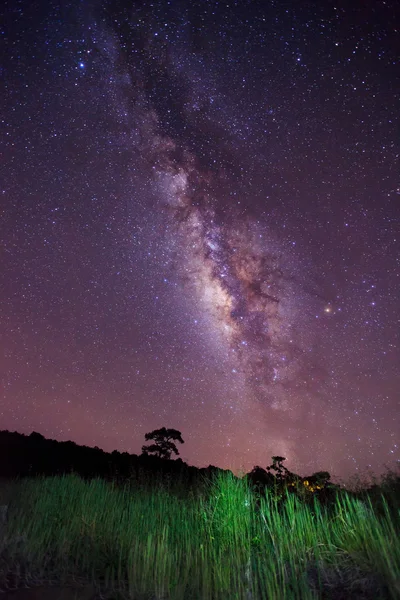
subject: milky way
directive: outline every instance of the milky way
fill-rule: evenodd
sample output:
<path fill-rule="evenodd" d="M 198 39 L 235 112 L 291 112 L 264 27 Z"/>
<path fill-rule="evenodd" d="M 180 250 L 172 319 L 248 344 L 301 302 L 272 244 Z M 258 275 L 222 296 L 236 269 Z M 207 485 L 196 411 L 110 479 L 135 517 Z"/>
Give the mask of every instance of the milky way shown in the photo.
<path fill-rule="evenodd" d="M 178 259 L 176 267 L 183 281 L 195 291 L 195 295 L 204 310 L 210 317 L 217 336 L 232 353 L 232 373 L 242 372 L 246 380 L 260 391 L 260 400 L 272 400 L 277 403 L 277 383 L 284 386 L 297 371 L 301 347 L 298 340 L 301 327 L 297 298 L 301 296 L 301 291 L 297 293 L 282 251 L 267 226 L 243 215 L 236 215 L 228 209 L 225 214 L 218 216 L 213 206 L 215 198 L 209 194 L 203 194 L 200 201 L 192 200 L 190 190 L 196 189 L 195 199 L 199 198 L 198 190 L 202 180 L 191 160 L 184 170 L 181 166 L 177 173 L 165 171 L 161 174 L 160 197 L 165 190 L 176 226 L 171 229 L 179 239 Z M 297 327 L 293 326 L 297 316 Z"/>
<path fill-rule="evenodd" d="M 305 360 L 311 341 L 305 327 L 306 304 L 315 308 L 312 296 L 307 297 L 295 277 L 295 260 L 288 251 L 280 247 L 278 236 L 268 224 L 266 217 L 256 218 L 242 208 L 238 193 L 249 195 L 250 182 L 244 181 L 240 187 L 235 177 L 232 182 L 224 166 L 228 161 L 222 139 L 212 134 L 212 119 L 206 114 L 198 123 L 197 114 L 201 100 L 192 85 L 189 75 L 182 75 L 167 52 L 163 52 L 167 40 L 154 42 L 154 34 L 144 27 L 146 40 L 142 53 L 146 66 L 153 58 L 159 65 L 146 76 L 137 69 L 135 56 L 120 57 L 118 50 L 128 45 L 125 40 L 109 39 L 106 47 L 111 56 L 116 57 L 128 83 L 125 92 L 130 97 L 133 84 L 144 90 L 150 87 L 152 93 L 141 92 L 133 102 L 139 104 L 142 134 L 139 146 L 151 165 L 161 206 L 169 216 L 168 231 L 174 242 L 176 257 L 174 267 L 183 285 L 191 288 L 196 300 L 212 321 L 212 327 L 225 352 L 231 352 L 232 374 L 240 374 L 259 400 L 275 408 L 285 409 L 290 385 L 302 371 L 306 371 Z M 169 115 L 174 112 L 183 125 L 175 139 L 164 134 L 165 126 L 158 112 Z M 157 112 L 157 98 L 179 80 L 178 90 L 184 90 L 184 99 L 171 92 L 171 98 L 159 101 L 165 110 Z M 200 143 L 201 158 L 189 146 L 190 137 L 207 141 L 206 150 Z M 116 100 L 124 106 L 123 89 Z M 166 236 L 165 243 L 171 243 Z"/>
<path fill-rule="evenodd" d="M 395 3 L 360 10 L 344 2 L 325 7 L 242 0 L 237 3 L 196 2 L 70 3 L 67 15 L 53 2 L 35 14 L 33 7 L 10 8 L 7 28 L 6 93 L 3 245 L 5 250 L 1 295 L 4 389 L 1 417 L 4 427 L 98 446 L 139 452 L 146 432 L 164 426 L 180 429 L 185 440 L 185 460 L 200 465 L 211 463 L 237 470 L 268 464 L 271 454 L 287 456 L 288 466 L 302 473 L 323 468 L 338 476 L 397 463 L 399 455 L 399 249 L 398 114 L 399 86 L 395 45 Z"/>

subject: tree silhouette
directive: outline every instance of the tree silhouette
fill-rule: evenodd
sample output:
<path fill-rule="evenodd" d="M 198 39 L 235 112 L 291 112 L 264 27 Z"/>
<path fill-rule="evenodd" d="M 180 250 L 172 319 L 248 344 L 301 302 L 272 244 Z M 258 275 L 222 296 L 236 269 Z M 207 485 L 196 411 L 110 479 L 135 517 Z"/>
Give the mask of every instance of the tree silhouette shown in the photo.
<path fill-rule="evenodd" d="M 272 470 L 276 472 L 275 476 L 277 480 L 282 481 L 286 475 L 290 473 L 286 467 L 281 463 L 287 459 L 285 457 L 277 456 L 272 456 L 273 463 L 269 466 L 267 466 L 267 471 L 269 472 Z"/>
<path fill-rule="evenodd" d="M 151 454 L 164 459 L 170 459 L 172 451 L 175 455 L 180 455 L 175 443 L 177 441 L 183 444 L 184 442 L 180 431 L 171 428 L 167 430 L 165 427 L 145 434 L 146 441 L 153 440 L 153 444 L 142 446 L 142 453 L 146 455 Z"/>

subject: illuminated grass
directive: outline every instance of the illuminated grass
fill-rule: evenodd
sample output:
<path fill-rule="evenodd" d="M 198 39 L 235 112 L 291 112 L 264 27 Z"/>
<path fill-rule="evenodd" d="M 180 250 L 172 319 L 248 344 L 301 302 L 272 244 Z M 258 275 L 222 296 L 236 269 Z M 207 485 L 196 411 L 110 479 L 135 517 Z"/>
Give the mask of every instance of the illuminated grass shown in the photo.
<path fill-rule="evenodd" d="M 306 505 L 293 494 L 287 494 L 281 502 L 270 492 L 257 502 L 244 481 L 225 474 L 215 478 L 205 494 L 181 500 L 161 487 L 155 490 L 121 488 L 98 479 L 87 482 L 73 475 L 16 482 L 10 504 L 6 535 L 1 554 L 0 575 L 20 572 L 21 580 L 51 580 L 63 583 L 76 579 L 94 581 L 109 598 L 166 598 L 176 600 L 282 599 L 341 598 L 400 598 L 400 572 L 399 513 L 387 510 L 378 518 L 371 504 L 362 503 L 345 494 L 338 495 L 329 512 L 317 502 Z"/>

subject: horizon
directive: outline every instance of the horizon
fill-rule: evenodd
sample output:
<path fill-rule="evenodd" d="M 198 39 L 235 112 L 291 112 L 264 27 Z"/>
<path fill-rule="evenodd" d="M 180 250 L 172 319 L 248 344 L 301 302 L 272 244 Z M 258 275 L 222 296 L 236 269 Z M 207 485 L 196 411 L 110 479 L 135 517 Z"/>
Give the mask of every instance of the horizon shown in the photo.
<path fill-rule="evenodd" d="M 341 478 L 330 472 L 330 481 L 341 486 L 350 489 L 356 485 L 362 484 L 364 486 L 375 484 L 377 482 L 381 483 L 384 476 L 389 473 L 396 474 L 400 467 L 399 461 L 391 465 L 383 465 L 382 470 L 379 475 L 367 469 L 363 472 L 355 472 L 346 479 Z M 168 460 L 174 461 L 180 459 L 188 466 L 206 470 L 209 466 L 231 471 L 235 477 L 240 478 L 251 472 L 253 468 L 260 467 L 265 470 L 269 463 L 272 457 L 265 461 L 265 465 L 260 463 L 260 461 L 247 470 L 242 468 L 234 469 L 228 466 L 223 466 L 216 464 L 201 465 L 199 464 L 192 464 L 179 453 L 177 456 L 173 454 Z M 85 444 L 79 444 L 71 439 L 60 439 L 48 438 L 41 433 L 33 430 L 29 433 L 23 433 L 18 431 L 0 430 L 0 433 L 16 433 L 28 437 L 34 433 L 39 433 L 46 441 L 67 442 L 72 442 L 81 447 L 85 446 L 94 449 L 99 449 L 107 454 L 111 454 L 115 451 L 122 454 L 127 451 L 130 456 L 138 457 L 143 456 L 143 452 L 135 452 L 122 449 L 113 448 L 112 450 L 107 450 L 98 445 L 92 446 Z M 317 472 L 324 471 L 324 465 L 312 472 L 302 473 L 296 472 L 290 468 L 285 458 L 284 466 L 293 474 L 303 478 L 310 476 Z M 178 445 L 178 452 L 180 447 Z"/>

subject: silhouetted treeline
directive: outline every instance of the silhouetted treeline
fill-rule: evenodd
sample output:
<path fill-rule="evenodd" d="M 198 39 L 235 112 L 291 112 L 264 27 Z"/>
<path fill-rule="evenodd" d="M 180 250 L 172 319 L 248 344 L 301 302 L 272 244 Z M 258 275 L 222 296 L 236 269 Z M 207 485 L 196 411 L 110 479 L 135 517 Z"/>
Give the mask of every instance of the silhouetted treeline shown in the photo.
<path fill-rule="evenodd" d="M 222 472 L 233 474 L 229 471 L 210 465 L 206 468 L 198 468 L 187 464 L 181 458 L 173 459 L 148 454 L 152 447 L 144 447 L 144 453 L 138 455 L 115 451 L 108 453 L 97 447 L 80 446 L 71 441 L 61 442 L 49 439 L 36 432 L 26 435 L 15 432 L 0 431 L 0 478 L 12 479 L 19 477 L 51 476 L 74 473 L 86 480 L 97 477 L 120 484 L 129 482 L 135 486 L 150 488 L 161 484 L 177 495 L 184 495 L 202 492 L 214 475 Z M 304 478 L 291 472 L 283 465 L 284 457 L 274 456 L 270 465 L 265 468 L 256 466 L 245 476 L 257 496 L 263 495 L 267 488 L 274 492 L 279 507 L 284 501 L 286 492 L 293 493 L 312 506 L 315 496 L 324 504 L 334 506 L 336 494 L 341 491 L 340 486 L 332 483 L 328 472 L 321 471 Z M 380 513 L 384 514 L 388 507 L 395 514 L 399 508 L 400 494 L 400 475 L 395 473 L 389 473 L 381 484 L 362 489 L 353 494 L 363 500 L 368 496 Z M 155 433 L 163 433 L 163 443 L 165 435 L 175 431 L 162 429 L 147 435 L 153 439 Z"/>
<path fill-rule="evenodd" d="M 182 459 L 170 460 L 146 454 L 138 455 L 115 451 L 108 453 L 97 447 L 81 446 L 71 441 L 62 442 L 46 438 L 37 432 L 26 435 L 15 432 L 0 431 L 0 477 L 11 478 L 44 475 L 48 476 L 75 473 L 85 479 L 97 477 L 122 482 L 128 479 L 142 483 L 147 483 L 152 480 L 163 481 L 167 483 L 177 481 L 189 485 L 197 484 L 201 479 L 222 470 L 211 465 L 206 468 L 198 468 L 187 464 Z"/>
<path fill-rule="evenodd" d="M 97 447 L 80 446 L 71 441 L 61 442 L 47 438 L 36 432 L 26 435 L 15 432 L 0 431 L 0 477 L 5 478 L 47 476 L 75 473 L 85 479 L 100 477 L 107 480 L 123 483 L 128 480 L 134 483 L 148 485 L 160 482 L 172 487 L 179 484 L 183 490 L 189 491 L 200 487 L 215 474 L 224 470 L 211 465 L 206 468 L 198 468 L 187 464 L 180 458 L 173 460 L 150 455 L 145 453 L 138 455 L 115 451 L 108 453 Z M 340 487 L 332 483 L 328 472 L 321 471 L 304 478 L 291 472 L 283 465 L 284 457 L 274 456 L 271 464 L 265 468 L 256 466 L 245 476 L 255 491 L 261 493 L 266 488 L 271 488 L 279 492 L 284 489 L 306 499 L 311 499 L 317 495 L 322 502 L 332 499 Z"/>
<path fill-rule="evenodd" d="M 168 481 L 178 481 L 189 486 L 224 470 L 212 465 L 206 468 L 199 468 L 189 465 L 179 458 L 172 460 L 149 455 L 145 453 L 138 455 L 115 451 L 108 453 L 97 447 L 81 446 L 71 441 L 62 442 L 47 438 L 36 432 L 26 435 L 16 432 L 0 431 L 0 477 L 12 478 L 44 475 L 48 476 L 75 473 L 86 479 L 97 477 L 123 482 L 128 479 L 147 482 L 153 479 Z M 261 489 L 268 486 L 276 486 L 283 483 L 288 487 L 306 483 L 309 490 L 316 491 L 325 487 L 330 478 L 329 473 L 323 472 L 304 478 L 292 473 L 283 466 L 284 457 L 273 457 L 273 463 L 265 469 L 257 466 L 246 476 L 254 488 Z"/>

